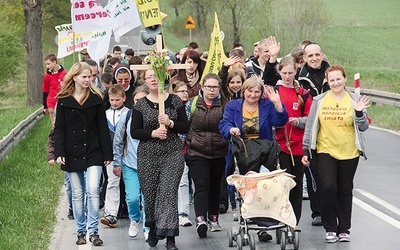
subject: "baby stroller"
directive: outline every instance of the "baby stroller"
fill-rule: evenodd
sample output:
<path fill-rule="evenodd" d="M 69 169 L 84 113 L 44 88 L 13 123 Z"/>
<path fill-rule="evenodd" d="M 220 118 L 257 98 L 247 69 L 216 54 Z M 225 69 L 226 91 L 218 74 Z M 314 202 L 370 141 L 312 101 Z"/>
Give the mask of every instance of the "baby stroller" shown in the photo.
<path fill-rule="evenodd" d="M 251 250 L 256 249 L 256 242 L 254 234 L 250 234 L 249 231 L 253 230 L 257 231 L 262 230 L 268 231 L 275 230 L 276 236 L 276 242 L 281 245 L 281 249 L 286 249 L 286 243 L 293 243 L 295 250 L 299 249 L 299 231 L 295 230 L 296 224 L 296 219 L 289 198 L 289 192 L 296 184 L 293 179 L 294 176 L 287 173 L 283 170 L 277 170 L 278 157 L 279 153 L 279 146 L 276 141 L 272 141 L 256 139 L 245 141 L 240 138 L 233 138 L 231 150 L 235 164 L 236 170 L 239 174 L 234 174 L 227 177 L 227 183 L 236 187 L 236 198 L 238 209 L 238 225 L 228 230 L 228 237 L 229 247 L 233 247 L 233 242 L 236 241 L 237 249 L 242 249 L 244 246 L 249 244 Z M 265 172 L 259 173 L 261 168 L 268 168 L 269 172 Z"/>

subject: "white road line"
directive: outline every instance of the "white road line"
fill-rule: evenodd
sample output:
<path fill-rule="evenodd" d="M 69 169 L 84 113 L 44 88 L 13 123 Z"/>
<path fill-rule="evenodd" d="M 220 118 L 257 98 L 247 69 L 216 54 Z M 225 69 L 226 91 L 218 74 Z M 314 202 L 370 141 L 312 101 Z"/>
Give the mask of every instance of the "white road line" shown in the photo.
<path fill-rule="evenodd" d="M 400 209 L 397 207 L 382 199 L 364 190 L 360 189 L 355 189 L 353 190 L 364 196 L 379 204 L 394 213 L 395 213 L 400 216 Z"/>
<path fill-rule="evenodd" d="M 353 203 L 357 205 L 361 208 L 369 212 L 375 216 L 385 221 L 395 227 L 399 229 L 400 229 L 400 221 L 397 220 L 378 210 L 374 208 L 368 204 L 362 201 L 355 197 L 353 197 Z"/>

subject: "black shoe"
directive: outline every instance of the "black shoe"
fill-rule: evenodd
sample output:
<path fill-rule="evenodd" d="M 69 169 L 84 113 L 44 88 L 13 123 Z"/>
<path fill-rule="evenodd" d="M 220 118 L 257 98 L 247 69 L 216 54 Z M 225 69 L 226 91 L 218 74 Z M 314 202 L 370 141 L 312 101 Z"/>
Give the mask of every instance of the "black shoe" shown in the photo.
<path fill-rule="evenodd" d="M 158 237 L 157 239 L 156 233 L 154 229 L 150 229 L 150 231 L 148 237 L 147 242 L 150 247 L 155 247 L 158 243 Z"/>
<path fill-rule="evenodd" d="M 267 242 L 271 240 L 272 240 L 272 236 L 270 234 L 269 235 L 267 231 L 261 230 L 263 231 L 260 231 L 256 234 L 258 234 L 259 241 L 263 242 Z"/>
<path fill-rule="evenodd" d="M 86 234 L 82 232 L 78 232 L 77 237 L 78 238 L 76 242 L 77 245 L 83 245 L 87 243 L 86 240 Z"/>
<path fill-rule="evenodd" d="M 73 211 L 74 210 L 69 209 L 68 215 L 67 216 L 69 220 L 74 220 Z"/>
<path fill-rule="evenodd" d="M 176 243 L 171 242 L 167 242 L 166 244 L 165 242 L 165 246 L 167 250 L 178 250 L 178 249 L 175 244 Z"/>
<path fill-rule="evenodd" d="M 315 216 L 317 217 L 313 218 L 313 220 L 311 224 L 313 225 L 311 226 L 322 226 L 322 220 L 321 216 Z"/>
<path fill-rule="evenodd" d="M 89 241 L 93 243 L 92 244 L 95 246 L 98 246 L 103 245 L 103 241 L 100 238 L 97 232 L 95 232 L 89 236 Z"/>
<path fill-rule="evenodd" d="M 224 204 L 219 204 L 219 213 L 222 214 L 227 212 L 227 206 Z"/>

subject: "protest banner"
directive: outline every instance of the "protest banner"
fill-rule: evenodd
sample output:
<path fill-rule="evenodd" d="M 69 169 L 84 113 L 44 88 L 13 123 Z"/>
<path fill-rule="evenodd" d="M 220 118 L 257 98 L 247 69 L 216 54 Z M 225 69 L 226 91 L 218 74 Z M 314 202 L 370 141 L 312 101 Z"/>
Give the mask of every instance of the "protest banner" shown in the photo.
<path fill-rule="evenodd" d="M 107 5 L 104 8 L 109 14 L 113 19 L 117 26 L 113 28 L 114 39 L 118 43 L 121 36 L 125 34 L 131 30 L 141 25 L 141 21 L 136 4 L 134 0 L 109 0 Z"/>
<path fill-rule="evenodd" d="M 136 0 L 137 7 L 144 27 L 149 27 L 157 25 L 162 25 L 162 18 L 160 10 L 159 1 L 157 0 L 150 1 L 140 0 Z"/>
<path fill-rule="evenodd" d="M 74 32 L 84 32 L 89 31 L 104 30 L 108 28 L 113 28 L 117 26 L 113 20 L 110 16 L 105 10 L 97 1 L 93 0 L 71 0 L 71 16 Z"/>
<path fill-rule="evenodd" d="M 89 42 L 93 34 L 92 31 L 73 34 L 73 28 L 72 24 L 62 24 L 54 27 L 58 33 L 57 39 L 58 49 L 57 58 L 62 58 L 67 56 L 73 53 L 73 52 L 80 51 L 88 47 Z"/>
<path fill-rule="evenodd" d="M 219 71 L 227 58 L 224 52 L 221 36 L 217 14 L 215 11 L 215 15 L 214 26 L 213 31 L 211 35 L 211 40 L 208 53 L 208 58 L 203 72 L 202 79 L 206 74 L 210 73 L 213 73 L 218 74 Z"/>

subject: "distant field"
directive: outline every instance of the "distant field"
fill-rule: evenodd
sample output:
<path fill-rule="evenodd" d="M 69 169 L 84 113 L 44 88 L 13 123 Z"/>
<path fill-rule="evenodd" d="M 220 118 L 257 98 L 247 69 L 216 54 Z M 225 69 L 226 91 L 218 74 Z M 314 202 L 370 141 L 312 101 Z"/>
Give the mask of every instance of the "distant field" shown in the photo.
<path fill-rule="evenodd" d="M 400 93 L 400 65 L 399 60 L 400 42 L 400 2 L 397 0 L 386 0 L 382 1 L 370 0 L 354 0 L 350 1 L 342 0 L 324 0 L 334 19 L 333 23 L 323 36 L 320 42 L 331 63 L 343 64 L 350 75 L 360 71 L 362 83 L 365 88 L 378 89 L 385 91 Z"/>
<path fill-rule="evenodd" d="M 332 64 L 340 64 L 344 65 L 351 79 L 354 73 L 361 72 L 361 77 L 362 87 L 400 93 L 400 65 L 399 61 L 400 47 L 400 4 L 399 0 L 385 0 L 381 1 L 373 0 L 323 0 L 327 7 L 333 18 L 331 25 L 323 32 L 321 37 L 317 39 Z M 188 37 L 177 38 L 173 35 L 175 28 L 167 26 L 173 23 L 175 16 L 172 10 L 167 7 L 166 4 L 162 4 L 163 11 L 171 13 L 168 17 L 164 27 L 167 44 L 172 51 L 178 51 L 187 44 Z M 262 37 L 255 37 L 254 34 L 246 34 L 250 41 L 258 41 Z M 251 45 L 245 44 L 248 54 L 252 50 Z M 196 29 L 193 32 L 193 40 L 196 41 L 202 38 L 196 38 Z M 283 48 L 283 54 L 287 53 L 288 48 Z M 181 13 L 182 17 L 192 13 Z M 228 42 L 224 41 L 226 48 Z M 208 49 L 208 45 L 204 46 Z"/>

